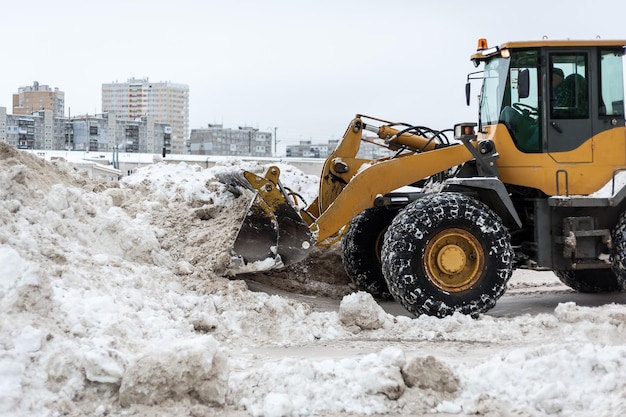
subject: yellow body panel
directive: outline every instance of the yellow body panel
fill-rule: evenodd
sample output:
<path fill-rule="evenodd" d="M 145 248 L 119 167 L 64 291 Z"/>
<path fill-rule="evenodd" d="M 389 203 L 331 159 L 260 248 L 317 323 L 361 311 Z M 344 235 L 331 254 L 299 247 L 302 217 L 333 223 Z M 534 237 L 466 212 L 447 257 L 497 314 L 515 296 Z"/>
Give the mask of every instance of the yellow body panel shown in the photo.
<path fill-rule="evenodd" d="M 516 148 L 506 128 L 502 125 L 486 127 L 487 137 L 496 142 L 496 148 L 500 157 L 497 162 L 499 177 L 503 183 L 517 185 L 539 189 L 548 195 L 554 195 L 561 194 L 580 195 L 588 195 L 597 191 L 612 180 L 615 169 L 626 167 L 626 127 L 618 127 L 603 132 L 591 138 L 578 148 L 568 152 L 548 153 L 525 153 Z M 557 186 L 557 174 L 559 170 L 559 182 Z M 567 175 L 567 184 L 565 179 Z"/>

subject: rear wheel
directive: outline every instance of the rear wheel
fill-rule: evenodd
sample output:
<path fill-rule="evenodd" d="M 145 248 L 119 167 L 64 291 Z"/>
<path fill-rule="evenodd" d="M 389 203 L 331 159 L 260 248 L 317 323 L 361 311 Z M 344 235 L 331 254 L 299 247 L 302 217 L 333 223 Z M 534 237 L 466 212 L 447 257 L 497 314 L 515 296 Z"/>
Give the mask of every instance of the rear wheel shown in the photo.
<path fill-rule="evenodd" d="M 398 211 L 384 208 L 370 208 L 363 211 L 353 218 L 349 225 L 348 229 L 342 240 L 342 260 L 347 274 L 358 289 L 365 291 L 377 298 L 390 299 L 392 298 L 382 273 L 380 253 L 385 232 Z"/>
<path fill-rule="evenodd" d="M 614 273 L 609 269 L 599 269 L 601 270 L 553 271 L 562 283 L 579 292 L 586 293 L 603 293 L 620 291 L 621 289 Z"/>
<path fill-rule="evenodd" d="M 410 204 L 396 216 L 386 232 L 382 252 L 382 270 L 392 296 L 414 315 L 425 314 L 442 317 L 458 312 L 475 316 L 492 308 L 505 289 L 512 272 L 513 251 L 510 244 L 510 235 L 498 216 L 483 203 L 461 194 L 451 193 L 441 193 L 420 199 Z"/>
<path fill-rule="evenodd" d="M 612 233 L 612 241 L 613 245 L 612 252 L 612 268 L 617 284 L 621 290 L 626 290 L 626 211 L 620 217 L 617 224 Z"/>

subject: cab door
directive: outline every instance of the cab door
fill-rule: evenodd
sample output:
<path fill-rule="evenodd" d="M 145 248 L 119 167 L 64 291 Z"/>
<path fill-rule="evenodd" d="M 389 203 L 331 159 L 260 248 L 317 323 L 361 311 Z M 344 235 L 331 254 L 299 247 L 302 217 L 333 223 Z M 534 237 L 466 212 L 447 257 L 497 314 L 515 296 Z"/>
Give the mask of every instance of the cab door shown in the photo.
<path fill-rule="evenodd" d="M 592 162 L 593 158 L 592 135 L 592 119 L 590 113 L 590 50 L 576 50 L 564 51 L 550 51 L 547 58 L 548 66 L 547 82 L 548 86 L 546 90 L 549 94 L 545 111 L 545 126 L 547 151 L 556 162 L 564 163 L 573 162 Z"/>

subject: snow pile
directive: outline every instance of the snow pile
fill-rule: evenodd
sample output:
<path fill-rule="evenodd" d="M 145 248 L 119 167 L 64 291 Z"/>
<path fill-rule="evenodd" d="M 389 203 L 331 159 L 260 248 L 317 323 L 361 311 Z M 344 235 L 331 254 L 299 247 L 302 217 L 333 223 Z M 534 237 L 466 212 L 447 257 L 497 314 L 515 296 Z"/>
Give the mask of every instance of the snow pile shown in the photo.
<path fill-rule="evenodd" d="M 536 347 L 515 350 L 506 354 L 499 355 L 473 368 L 462 367 L 457 373 L 464 382 L 464 391 L 461 399 L 452 404 L 444 402 L 437 410 L 453 413 L 481 414 L 489 411 L 513 409 L 524 410 L 532 410 L 545 414 L 572 415 L 598 415 L 611 416 L 624 415 L 626 408 L 625 380 L 626 376 L 626 346 L 599 347 L 591 343 L 567 344 L 554 343 Z M 526 382 L 520 386 L 519 381 Z M 498 381 L 496 386 L 492 381 Z"/>
<path fill-rule="evenodd" d="M 397 400 L 406 388 L 401 373 L 401 368 L 405 361 L 403 350 L 396 348 L 388 348 L 377 354 L 370 354 L 360 359 L 348 358 L 337 360 L 314 360 L 290 358 L 283 359 L 276 363 L 264 364 L 262 369 L 240 374 L 232 379 L 240 387 L 246 387 L 241 402 L 255 416 L 307 415 L 321 412 L 382 413 L 387 410 L 385 399 Z M 260 395 L 265 399 L 260 405 L 254 397 Z"/>
<path fill-rule="evenodd" d="M 574 416 L 617 415 L 626 413 L 626 310 L 622 304 L 588 308 L 562 303 L 553 314 L 522 315 L 510 318 L 450 316 L 445 318 L 393 316 L 384 312 L 367 293 L 356 293 L 344 298 L 337 311 L 318 311 L 310 305 L 285 297 L 249 291 L 246 282 L 229 277 L 229 246 L 246 205 L 215 180 L 216 171 L 243 167 L 261 173 L 267 166 L 230 160 L 210 169 L 161 163 L 142 169 L 117 185 L 93 182 L 63 161 L 48 163 L 0 143 L 0 416 L 173 416 L 252 415 L 261 417 L 390 413 L 419 415 L 424 413 L 545 415 L 549 413 Z M 317 181 L 282 163 L 282 181 L 311 202 L 316 192 Z M 311 277 L 341 267 L 328 262 L 320 268 L 297 269 L 304 277 L 276 270 L 276 275 L 304 286 Z"/>
<path fill-rule="evenodd" d="M 125 370 L 119 391 L 120 403 L 123 407 L 128 407 L 134 404 L 143 404 L 150 405 L 159 404 L 168 399 L 183 400 L 188 396 L 196 397 L 202 404 L 224 405 L 228 384 L 228 367 L 226 355 L 218 350 L 218 344 L 210 335 L 198 340 L 185 340 L 181 342 L 175 342 L 165 348 L 161 346 L 139 358 Z"/>
<path fill-rule="evenodd" d="M 360 291 L 344 297 L 340 306 L 339 314 L 339 318 L 342 324 L 351 329 L 356 333 L 362 330 L 373 330 L 382 328 L 389 323 L 389 319 L 384 311 L 375 301 L 370 294 Z"/>

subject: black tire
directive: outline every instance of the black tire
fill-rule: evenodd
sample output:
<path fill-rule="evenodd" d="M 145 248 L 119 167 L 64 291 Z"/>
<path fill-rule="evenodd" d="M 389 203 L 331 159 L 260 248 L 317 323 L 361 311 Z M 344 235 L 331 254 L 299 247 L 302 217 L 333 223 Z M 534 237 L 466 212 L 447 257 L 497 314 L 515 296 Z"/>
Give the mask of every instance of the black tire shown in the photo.
<path fill-rule="evenodd" d="M 382 246 L 385 232 L 398 211 L 384 208 L 370 208 L 363 211 L 353 218 L 348 227 L 347 231 L 342 240 L 342 258 L 344 267 L 348 276 L 358 289 L 368 292 L 375 298 L 392 299 L 382 272 L 380 253 Z"/>
<path fill-rule="evenodd" d="M 510 242 L 510 235 L 499 217 L 483 203 L 461 194 L 451 193 L 442 193 L 424 197 L 409 204 L 396 216 L 386 233 L 382 251 L 382 270 L 390 291 L 394 298 L 410 312 L 416 315 L 424 314 L 442 317 L 458 312 L 473 316 L 491 309 L 506 290 L 506 285 L 512 273 L 513 251 Z"/>
<path fill-rule="evenodd" d="M 621 290 L 626 290 L 626 212 L 623 212 L 620 217 L 617 224 L 614 229 L 612 235 L 612 240 L 613 246 L 611 251 L 612 257 L 612 268 L 617 284 Z"/>
<path fill-rule="evenodd" d="M 616 292 L 621 290 L 615 274 L 609 269 L 601 269 L 599 270 L 580 270 L 574 271 L 570 270 L 558 271 L 554 271 L 555 274 L 563 284 L 579 292 L 586 293 L 603 293 Z"/>

